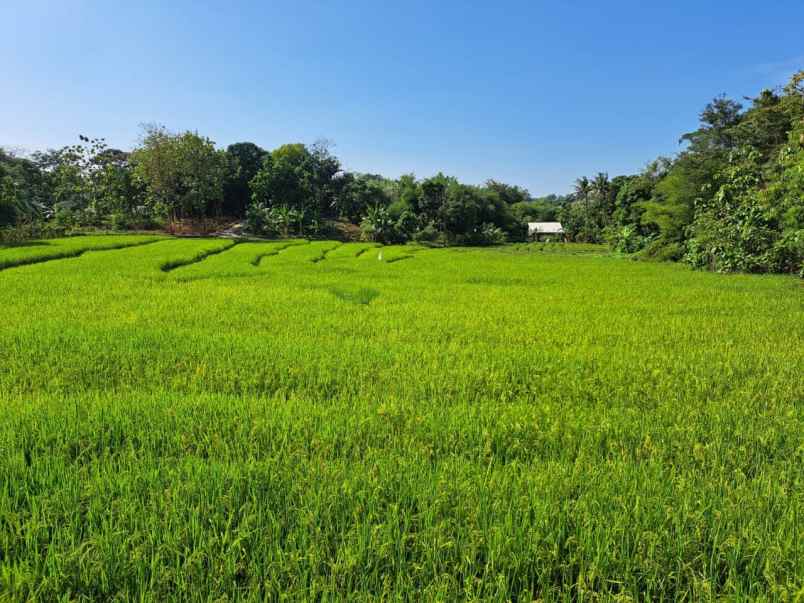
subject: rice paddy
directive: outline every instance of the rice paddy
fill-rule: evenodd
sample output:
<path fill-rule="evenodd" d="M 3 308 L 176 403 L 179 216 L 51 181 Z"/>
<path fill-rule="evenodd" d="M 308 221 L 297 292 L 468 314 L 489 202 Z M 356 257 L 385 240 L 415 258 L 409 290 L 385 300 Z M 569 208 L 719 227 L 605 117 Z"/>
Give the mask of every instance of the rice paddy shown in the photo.
<path fill-rule="evenodd" d="M 535 244 L 484 249 L 437 249 L 323 241 L 242 242 L 136 236 L 72 238 L 23 247 L 0 248 L 0 597 L 12 600 L 447 600 L 532 601 L 765 599 L 794 600 L 804 596 L 804 422 L 804 307 L 800 280 L 774 276 L 726 276 L 612 257 L 601 248 Z"/>

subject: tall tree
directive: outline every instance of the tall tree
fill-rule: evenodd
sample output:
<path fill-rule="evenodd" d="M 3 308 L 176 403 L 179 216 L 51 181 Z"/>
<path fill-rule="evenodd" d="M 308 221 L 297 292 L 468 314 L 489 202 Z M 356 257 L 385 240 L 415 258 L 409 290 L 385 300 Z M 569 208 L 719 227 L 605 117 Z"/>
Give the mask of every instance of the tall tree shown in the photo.
<path fill-rule="evenodd" d="M 511 205 L 518 203 L 525 203 L 531 200 L 529 192 L 523 188 L 497 181 L 493 179 L 488 179 L 485 184 L 485 188 L 494 191 L 504 203 Z"/>
<path fill-rule="evenodd" d="M 262 166 L 251 182 L 252 201 L 271 207 L 285 206 L 295 209 L 309 209 L 312 203 L 310 186 L 311 180 L 308 176 L 311 160 L 310 153 L 304 144 L 296 143 L 282 145 L 264 157 Z"/>
<path fill-rule="evenodd" d="M 156 211 L 165 215 L 172 221 L 185 218 L 200 218 L 220 215 L 223 193 L 223 185 L 226 162 L 224 153 L 217 151 L 212 141 L 193 132 L 171 133 L 161 126 L 146 126 L 141 144 L 132 154 L 135 174 L 145 187 L 148 202 Z"/>
<path fill-rule="evenodd" d="M 593 190 L 592 184 L 588 177 L 584 176 L 577 179 L 574 185 L 574 193 L 577 201 L 583 204 L 583 212 L 584 218 L 582 231 L 580 235 L 581 240 L 588 241 L 592 240 L 591 231 L 590 196 Z"/>
<path fill-rule="evenodd" d="M 227 161 L 224 185 L 222 212 L 227 215 L 239 217 L 243 217 L 251 199 L 250 183 L 262 167 L 266 151 L 254 143 L 248 142 L 240 142 L 228 146 L 226 150 L 226 157 Z"/>

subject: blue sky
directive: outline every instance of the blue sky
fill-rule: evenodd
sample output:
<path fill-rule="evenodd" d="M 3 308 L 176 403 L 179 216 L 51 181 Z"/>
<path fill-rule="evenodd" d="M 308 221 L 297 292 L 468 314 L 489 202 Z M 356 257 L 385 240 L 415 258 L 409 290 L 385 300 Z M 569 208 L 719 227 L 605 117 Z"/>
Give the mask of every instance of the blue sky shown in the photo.
<path fill-rule="evenodd" d="M 360 2 L 113 2 L 0 0 L 0 145 L 32 149 L 75 143 L 78 133 L 106 137 L 111 145 L 129 149 L 136 143 L 141 122 L 159 122 L 174 130 L 195 129 L 222 145 L 250 140 L 270 149 L 287 142 L 330 139 L 346 168 L 395 176 L 409 171 L 425 177 L 440 170 L 475 184 L 492 177 L 527 187 L 534 194 L 568 191 L 576 176 L 603 171 L 615 174 L 635 172 L 656 155 L 675 153 L 680 134 L 695 127 L 699 110 L 720 92 L 738 98 L 778 85 L 804 64 L 804 1 L 791 1 L 555 2 Z"/>

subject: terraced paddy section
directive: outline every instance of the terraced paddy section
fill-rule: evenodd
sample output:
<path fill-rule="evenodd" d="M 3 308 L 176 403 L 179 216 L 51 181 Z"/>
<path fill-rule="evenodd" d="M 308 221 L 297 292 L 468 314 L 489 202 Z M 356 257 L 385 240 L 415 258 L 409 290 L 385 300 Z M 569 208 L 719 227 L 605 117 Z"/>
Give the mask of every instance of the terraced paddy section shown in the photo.
<path fill-rule="evenodd" d="M 796 278 L 725 276 L 609 257 L 599 250 L 433 249 L 316 241 L 237 243 L 212 239 L 169 239 L 0 271 L 0 599 L 19 600 L 528 600 L 795 600 L 804 589 L 801 538 L 804 453 L 804 290 Z"/>
<path fill-rule="evenodd" d="M 0 245 L 0 270 L 26 265 L 80 256 L 86 252 L 118 249 L 155 242 L 165 237 L 150 235 L 101 235 L 99 236 L 78 236 L 64 239 L 44 240 L 12 245 Z"/>
<path fill-rule="evenodd" d="M 202 262 L 208 258 L 222 253 L 229 250 L 235 246 L 237 242 L 233 240 L 217 239 L 209 239 L 190 256 L 178 256 L 172 259 L 167 259 L 160 264 L 160 269 L 164 272 L 170 272 L 174 270 Z"/>
<path fill-rule="evenodd" d="M 346 243 L 329 252 L 327 256 L 327 260 L 348 259 L 352 259 L 360 257 L 364 254 L 373 252 L 373 251 L 382 247 L 382 245 L 375 243 Z"/>
<path fill-rule="evenodd" d="M 309 241 L 299 240 L 276 242 L 232 242 L 228 245 L 219 247 L 220 251 L 204 257 L 199 261 L 184 265 L 172 275 L 179 280 L 192 280 L 216 277 L 229 277 L 254 275 L 264 271 L 272 258 L 296 245 L 308 245 Z"/>

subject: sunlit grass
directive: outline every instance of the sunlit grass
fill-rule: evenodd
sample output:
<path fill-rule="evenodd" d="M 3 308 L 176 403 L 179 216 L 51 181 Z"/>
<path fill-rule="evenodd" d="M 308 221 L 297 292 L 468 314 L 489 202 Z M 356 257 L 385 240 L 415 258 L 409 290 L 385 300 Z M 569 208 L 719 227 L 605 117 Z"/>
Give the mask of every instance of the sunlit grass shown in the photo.
<path fill-rule="evenodd" d="M 802 512 L 804 308 L 801 285 L 793 278 L 717 275 L 608 257 L 599 249 L 530 246 L 486 249 L 439 249 L 326 242 L 242 242 L 174 239 L 0 271 L 0 401 L 4 409 L 0 434 L 0 590 L 11 598 L 164 599 L 402 599 L 575 600 L 618 595 L 635 599 L 794 598 L 803 588 L 804 554 L 800 541 Z"/>
<path fill-rule="evenodd" d="M 79 236 L 70 238 L 28 242 L 24 244 L 4 245 L 0 244 L 0 270 L 13 267 L 78 256 L 89 251 L 95 251 L 115 249 L 131 246 L 135 246 L 160 240 L 162 237 L 151 235 L 98 235 L 94 236 Z"/>

